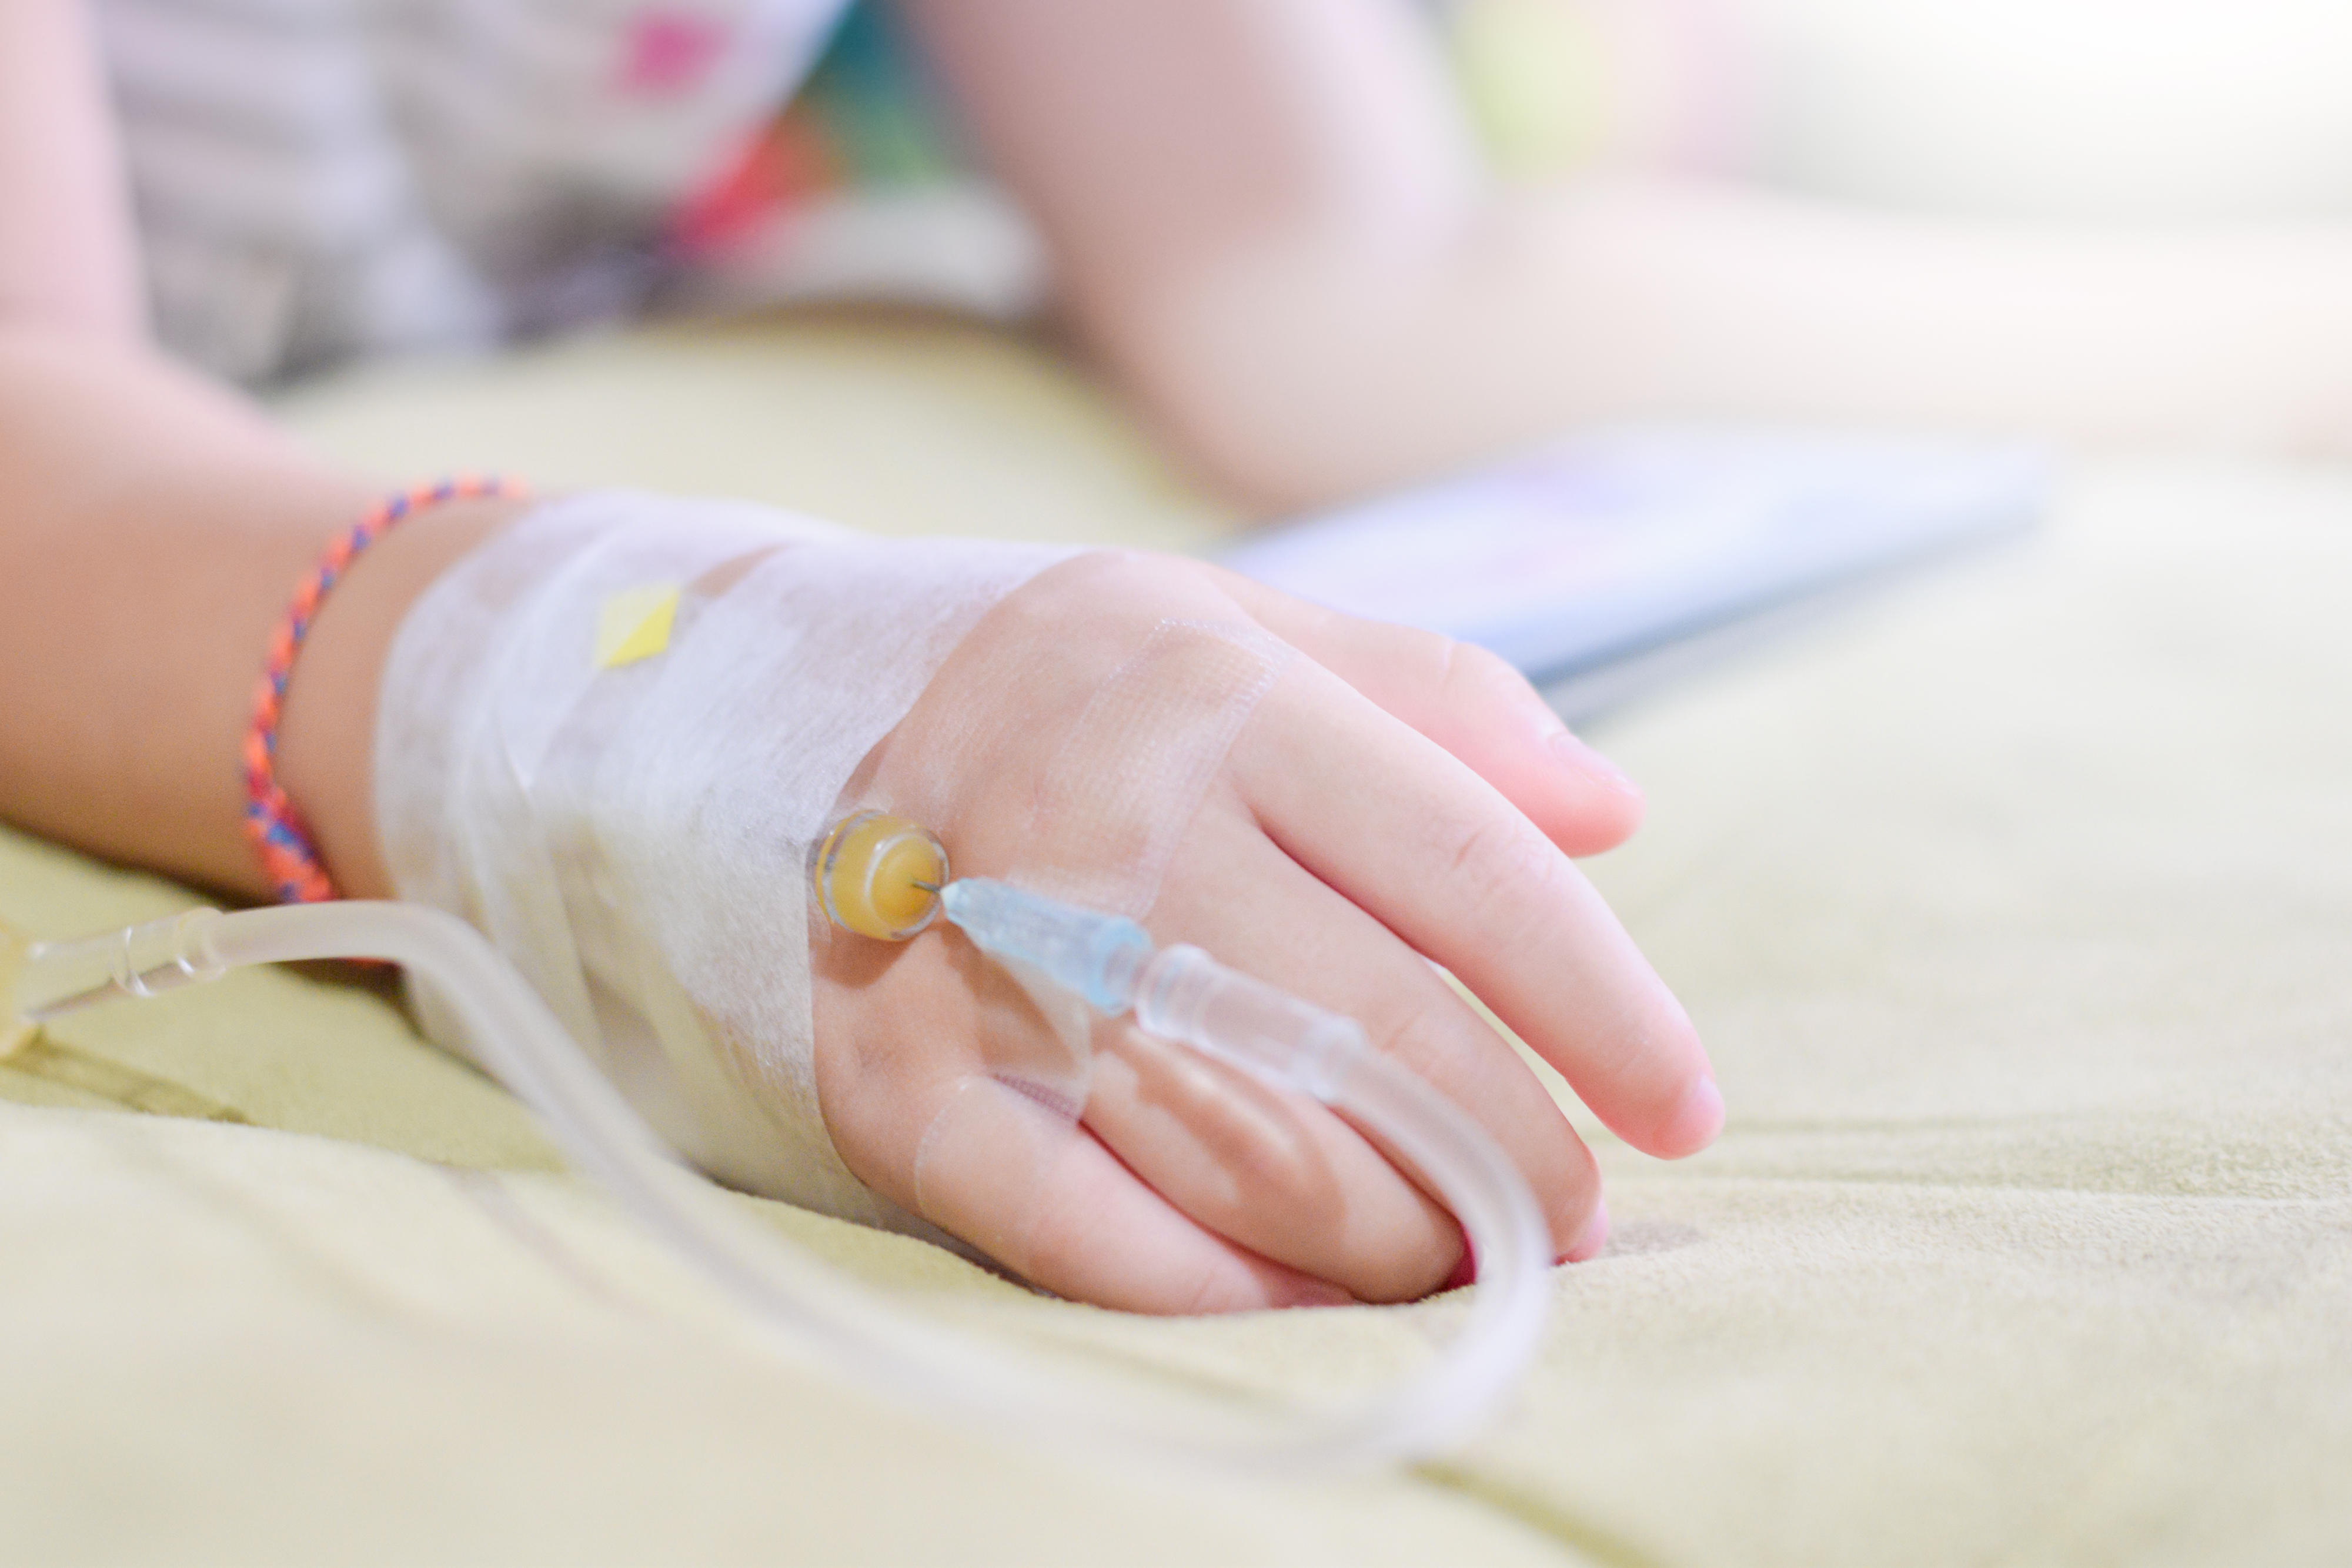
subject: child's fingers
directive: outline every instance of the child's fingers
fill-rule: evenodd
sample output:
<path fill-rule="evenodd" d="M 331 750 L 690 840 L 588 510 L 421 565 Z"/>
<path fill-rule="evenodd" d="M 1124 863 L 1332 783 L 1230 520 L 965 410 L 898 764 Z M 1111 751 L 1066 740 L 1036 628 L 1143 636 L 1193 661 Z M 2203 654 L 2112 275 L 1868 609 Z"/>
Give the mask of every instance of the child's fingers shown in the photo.
<path fill-rule="evenodd" d="M 1638 1148 L 1669 1158 L 1691 1153 L 1713 1141 L 1723 1114 L 1706 1057 L 1683 1010 L 1581 873 L 1527 819 L 1461 763 L 1382 713 L 1328 672 L 1302 663 L 1284 677 L 1234 752 L 1234 775 L 1266 832 L 1296 860 L 1417 949 L 1447 967 L 1566 1077 L 1598 1116 Z"/>
<path fill-rule="evenodd" d="M 1118 1309 L 1151 1313 L 1199 1313 L 1347 1302 L 1345 1290 L 1254 1254 L 1198 1225 L 1120 1164 L 1083 1127 L 984 1073 L 970 1073 L 947 1085 L 928 1134 L 918 1145 L 911 1185 L 924 1217 L 984 1250 L 1030 1281 L 1057 1294 Z"/>
<path fill-rule="evenodd" d="M 1454 755 L 1492 785 L 1568 854 L 1583 856 L 1613 848 L 1630 836 L 1643 820 L 1643 797 L 1630 779 L 1572 734 L 1518 671 L 1486 650 L 1433 633 L 1359 618 L 1307 602 L 1218 568 L 1219 583 L 1261 624 L 1304 653 L 1388 712 Z"/>
<path fill-rule="evenodd" d="M 1272 844 L 1236 800 L 1215 800 L 1200 814 L 1151 913 L 1150 926 L 1158 940 L 1195 942 L 1232 966 L 1360 1022 L 1376 1047 L 1412 1070 L 1485 1125 L 1528 1180 L 1563 1256 L 1575 1249 L 1591 1221 L 1599 1197 L 1600 1176 L 1591 1156 L 1534 1073 L 1423 959 L 1381 923 Z M 1391 1222 L 1379 1244 L 1397 1249 L 1434 1283 L 1453 1259 L 1453 1228 L 1433 1231 L 1428 1208 L 1402 1214 L 1375 1201 L 1382 1187 L 1376 1183 L 1358 1188 L 1368 1206 L 1360 1219 L 1385 1214 Z M 1304 1205 L 1276 1213 L 1292 1232 L 1333 1224 L 1334 1217 Z M 1307 1267 L 1297 1243 L 1283 1246 L 1244 1238 L 1271 1255 Z M 1328 1275 L 1358 1288 L 1362 1263 L 1350 1262 L 1350 1271 Z"/>
<path fill-rule="evenodd" d="M 1066 1057 L 1013 979 L 950 929 L 902 946 L 821 933 L 817 953 L 817 1094 L 834 1145 L 855 1176 L 900 1206 L 940 1226 L 1046 1290 L 1104 1305 L 1161 1313 L 1345 1301 L 1346 1291 L 1251 1253 L 1196 1224 L 1132 1175 L 1066 1108 L 1051 1108 L 1013 1083 L 1035 1083 Z"/>
<path fill-rule="evenodd" d="M 1360 1301 L 1399 1301 L 1425 1296 L 1455 1270 L 1462 1252 L 1459 1228 L 1445 1210 L 1407 1180 L 1354 1130 L 1313 1100 L 1278 1091 L 1225 1065 L 1127 1026 L 1099 1032 L 1086 1123 L 1127 1167 L 1194 1220 L 1261 1255 L 1340 1285 Z"/>

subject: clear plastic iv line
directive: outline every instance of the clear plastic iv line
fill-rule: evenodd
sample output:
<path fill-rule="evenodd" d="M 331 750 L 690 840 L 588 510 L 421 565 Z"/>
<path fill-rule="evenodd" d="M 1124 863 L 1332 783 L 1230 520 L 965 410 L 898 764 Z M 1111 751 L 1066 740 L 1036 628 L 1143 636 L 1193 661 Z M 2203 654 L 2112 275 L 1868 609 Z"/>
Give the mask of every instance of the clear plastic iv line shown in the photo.
<path fill-rule="evenodd" d="M 1504 1395 L 1535 1352 L 1543 1324 L 1549 1233 L 1522 1175 L 1483 1128 L 1433 1089 L 1371 1049 L 1361 1025 L 1223 966 L 1196 946 L 1156 947 L 1137 921 L 1059 902 L 999 880 L 964 877 L 940 890 L 940 912 L 984 951 L 1042 974 L 1111 1018 L 1132 1012 L 1139 1028 L 1347 1113 L 1387 1140 L 1432 1186 L 1463 1228 L 1479 1274 L 1473 1312 L 1446 1358 L 1428 1375 L 1453 1421 L 1474 1420 Z"/>
<path fill-rule="evenodd" d="M 1000 1433 L 1010 1426 L 1045 1442 L 1088 1451 L 1107 1437 L 1158 1458 L 1296 1471 L 1354 1468 L 1433 1454 L 1468 1437 L 1515 1380 L 1535 1348 L 1544 1315 L 1545 1230 L 1522 1177 L 1476 1124 L 1420 1082 L 1357 1042 L 1300 1056 L 1293 1045 L 1251 1045 L 1238 1020 L 1268 1019 L 1266 1042 L 1290 1038 L 1264 992 L 1293 1009 L 1316 1010 L 1216 966 L 1196 949 L 1169 948 L 1139 972 L 1138 1017 L 1259 1072 L 1247 1053 L 1320 1064 L 1289 1079 L 1389 1138 L 1454 1211 L 1479 1259 L 1480 1279 L 1464 1331 L 1423 1369 L 1370 1398 L 1260 1404 L 1203 1397 L 1129 1377 L 1098 1381 L 1015 1344 L 982 1341 L 914 1315 L 756 1228 L 687 1169 L 586 1058 L 537 994 L 477 931 L 454 916 L 418 904 L 352 901 L 224 913 L 206 908 L 85 940 L 36 945 L 22 952 L 14 998 L 0 998 L 0 1021 L 44 1019 L 114 997 L 148 997 L 255 964 L 373 957 L 403 965 L 439 990 L 457 1011 L 488 1070 L 534 1110 L 572 1164 L 601 1182 L 625 1208 L 731 1298 L 788 1353 L 926 1410 L 945 1405 Z M 1052 906 L 1097 925 L 1111 917 Z M 1032 898 L 1033 919 L 1053 912 Z"/>

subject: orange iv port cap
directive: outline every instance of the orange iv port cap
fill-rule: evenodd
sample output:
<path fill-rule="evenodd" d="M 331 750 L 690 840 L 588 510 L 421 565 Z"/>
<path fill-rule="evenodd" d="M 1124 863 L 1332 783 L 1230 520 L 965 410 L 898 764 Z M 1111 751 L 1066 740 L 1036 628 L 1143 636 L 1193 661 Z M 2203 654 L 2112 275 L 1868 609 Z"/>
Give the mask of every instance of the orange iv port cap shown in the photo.
<path fill-rule="evenodd" d="M 889 942 L 908 939 L 925 928 L 938 914 L 939 890 L 949 881 L 949 861 L 944 848 L 931 831 L 906 818 L 867 809 L 841 820 L 821 840 L 812 859 L 813 888 L 827 917 L 845 930 Z"/>

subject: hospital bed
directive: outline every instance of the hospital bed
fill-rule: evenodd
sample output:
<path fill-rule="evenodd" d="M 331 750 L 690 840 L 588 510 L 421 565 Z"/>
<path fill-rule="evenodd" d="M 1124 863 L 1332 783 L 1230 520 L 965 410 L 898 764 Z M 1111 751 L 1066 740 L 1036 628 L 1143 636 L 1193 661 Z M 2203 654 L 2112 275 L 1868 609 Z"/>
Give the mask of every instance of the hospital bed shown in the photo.
<path fill-rule="evenodd" d="M 1042 1450 L 923 1417 L 771 1352 L 719 1297 L 561 1165 L 514 1101 L 414 1035 L 380 979 L 335 970 L 246 973 L 181 997 L 65 1018 L 0 1071 L 0 1560 L 27 1563 L 1127 1563 L 1737 1564 L 2324 1563 L 2352 1555 L 2352 473 L 2179 459 L 2084 463 L 2036 536 L 1885 589 L 1607 717 L 1591 735 L 1649 790 L 1649 825 L 1590 871 L 1698 1021 L 1731 1109 L 1718 1145 L 1676 1166 L 1634 1155 L 1570 1105 L 1607 1171 L 1615 1233 L 1601 1258 L 1558 1272 L 1545 1353 L 1505 1419 L 1447 1461 L 1350 1479 L 1287 1480 Z M 282 412 L 322 448 L 394 482 L 476 463 L 562 486 L 622 483 L 757 497 L 889 533 L 952 532 L 1209 550 L 1237 530 L 1074 372 L 1019 341 L 939 320 L 846 315 L 616 332 L 489 361 L 373 369 L 289 394 Z M 775 1232 L 965 1328 L 1194 1383 L 1281 1396 L 1393 1375 L 1459 1321 L 1462 1301 L 1199 1321 L 1144 1321 L 1040 1298 L 937 1248 L 744 1199 Z M 0 831 L 0 919 L 36 936 L 69 936 L 168 914 L 194 894 Z"/>

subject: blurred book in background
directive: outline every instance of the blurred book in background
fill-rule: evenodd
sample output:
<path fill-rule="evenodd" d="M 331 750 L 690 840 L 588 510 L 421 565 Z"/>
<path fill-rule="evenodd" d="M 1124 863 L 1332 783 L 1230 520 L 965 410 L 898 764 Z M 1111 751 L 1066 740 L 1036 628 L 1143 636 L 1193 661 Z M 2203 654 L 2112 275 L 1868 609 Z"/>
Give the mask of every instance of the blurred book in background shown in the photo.
<path fill-rule="evenodd" d="M 1274 529 L 1223 554 L 1222 563 L 1290 593 L 1351 613 L 1431 629 L 1493 650 L 1526 673 L 1570 722 L 1580 721 L 1891 571 L 1966 545 L 2024 530 L 2041 515 L 2051 483 L 2048 461 L 2030 448 L 1965 441 L 1706 428 L 1626 428 L 1594 432 L 1505 464 Z"/>

